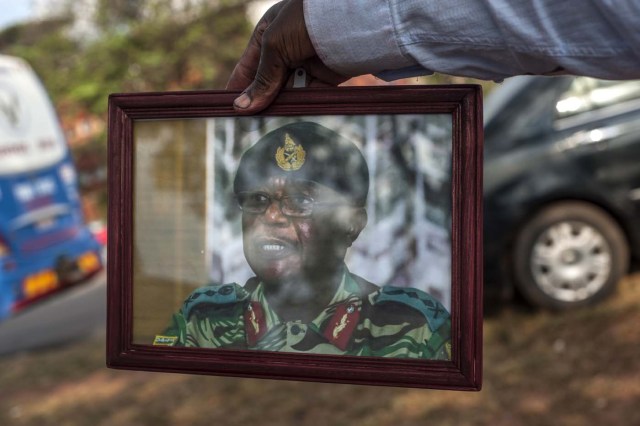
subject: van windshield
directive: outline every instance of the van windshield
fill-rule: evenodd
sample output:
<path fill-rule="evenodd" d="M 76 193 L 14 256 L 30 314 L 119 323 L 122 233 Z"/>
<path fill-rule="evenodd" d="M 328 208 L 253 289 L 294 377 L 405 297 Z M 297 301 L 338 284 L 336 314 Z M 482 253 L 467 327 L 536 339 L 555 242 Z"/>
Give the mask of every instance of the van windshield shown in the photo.
<path fill-rule="evenodd" d="M 62 160 L 67 152 L 65 139 L 47 94 L 40 82 L 28 65 L 20 60 L 0 55 L 0 176 L 28 172 L 50 166 Z"/>

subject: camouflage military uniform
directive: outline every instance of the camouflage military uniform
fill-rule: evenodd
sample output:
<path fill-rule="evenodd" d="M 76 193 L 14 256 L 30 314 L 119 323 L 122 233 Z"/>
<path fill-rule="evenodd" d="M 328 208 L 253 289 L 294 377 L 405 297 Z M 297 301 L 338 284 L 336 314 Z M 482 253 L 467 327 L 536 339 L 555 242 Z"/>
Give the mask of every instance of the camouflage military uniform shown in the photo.
<path fill-rule="evenodd" d="M 443 306 L 429 295 L 417 289 L 390 287 L 380 288 L 346 271 L 332 301 L 317 318 L 307 324 L 297 321 L 282 321 L 269 305 L 264 295 L 262 282 L 252 286 L 251 280 L 244 288 L 236 284 L 212 285 L 197 289 L 188 297 L 180 311 L 173 316 L 171 325 L 163 335 L 155 336 L 154 345 L 261 350 L 305 353 L 414 358 L 450 360 L 451 345 L 450 338 L 451 325 L 449 314 Z"/>
<path fill-rule="evenodd" d="M 433 359 L 446 360 L 451 358 L 451 318 L 443 306 L 424 292 L 410 288 L 378 287 L 350 273 L 344 265 L 343 270 L 327 271 L 342 277 L 332 300 L 312 322 L 282 320 L 265 298 L 263 285 L 258 278 L 251 279 L 244 287 L 236 284 L 212 285 L 198 289 L 189 296 L 163 335 L 155 336 L 154 345 L 241 349 L 307 353 Z M 292 276 L 302 276 L 309 270 L 340 267 L 344 254 L 366 223 L 365 209 L 369 184 L 369 171 L 364 157 L 355 144 L 333 131 L 313 122 L 295 122 L 269 132 L 243 154 L 233 184 L 234 195 L 257 193 L 255 205 L 251 204 L 252 198 L 237 198 L 242 212 L 243 242 L 247 259 L 256 276 L 290 266 Z M 300 187 L 309 188 L 309 184 L 336 192 L 344 199 L 337 204 L 343 207 L 340 218 L 326 214 L 314 216 L 315 202 L 321 211 L 323 204 L 332 204 L 339 198 L 314 200 L 309 193 L 305 205 L 297 205 L 287 196 L 287 202 L 295 205 L 282 204 L 290 185 L 295 195 Z M 278 245 L 284 254 L 280 257 L 265 253 L 263 246 Z M 301 258 L 305 250 L 326 255 Z M 296 227 L 303 224 L 308 235 L 301 238 Z M 274 212 L 268 210 L 273 203 L 278 205 Z M 340 261 L 334 257 L 342 252 Z"/>

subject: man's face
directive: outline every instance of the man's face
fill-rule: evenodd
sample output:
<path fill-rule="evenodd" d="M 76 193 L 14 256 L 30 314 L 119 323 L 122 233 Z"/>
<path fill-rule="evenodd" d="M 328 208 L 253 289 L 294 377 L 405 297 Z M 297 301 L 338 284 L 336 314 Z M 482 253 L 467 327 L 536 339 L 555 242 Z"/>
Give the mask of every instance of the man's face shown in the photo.
<path fill-rule="evenodd" d="M 286 280 L 313 279 L 336 271 L 342 264 L 347 249 L 353 241 L 348 230 L 353 230 L 353 207 L 348 207 L 349 200 L 335 191 L 322 185 L 298 181 L 288 181 L 283 178 L 270 178 L 265 184 L 248 192 L 249 196 L 268 204 L 264 213 L 250 213 L 243 209 L 242 219 L 243 243 L 245 256 L 254 273 L 263 281 L 268 283 Z M 281 197 L 289 197 L 289 201 L 295 204 L 304 203 L 311 197 L 314 201 L 315 208 L 309 217 L 293 217 L 282 212 L 288 212 Z"/>

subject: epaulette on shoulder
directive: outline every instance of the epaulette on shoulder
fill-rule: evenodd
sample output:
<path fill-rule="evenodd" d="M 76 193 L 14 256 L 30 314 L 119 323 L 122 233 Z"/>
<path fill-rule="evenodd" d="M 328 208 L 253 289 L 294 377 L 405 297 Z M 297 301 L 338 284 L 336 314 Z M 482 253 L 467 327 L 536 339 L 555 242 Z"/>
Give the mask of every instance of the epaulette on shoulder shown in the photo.
<path fill-rule="evenodd" d="M 243 287 L 235 283 L 215 285 L 208 285 L 197 289 L 188 296 L 184 302 L 182 309 L 184 317 L 189 318 L 194 308 L 204 305 L 226 305 L 238 302 L 246 299 L 250 295 Z"/>
<path fill-rule="evenodd" d="M 431 330 L 435 331 L 447 321 L 450 317 L 449 313 L 444 306 L 430 295 L 418 289 L 388 286 L 385 286 L 380 289 L 374 300 L 375 304 L 390 302 L 400 303 L 411 307 L 419 311 L 425 318 Z"/>

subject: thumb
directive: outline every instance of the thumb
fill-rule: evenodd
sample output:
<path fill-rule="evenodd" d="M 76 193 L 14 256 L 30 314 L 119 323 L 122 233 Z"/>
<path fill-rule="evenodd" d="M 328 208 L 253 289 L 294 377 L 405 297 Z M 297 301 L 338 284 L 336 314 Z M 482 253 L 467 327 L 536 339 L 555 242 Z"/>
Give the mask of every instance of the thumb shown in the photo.
<path fill-rule="evenodd" d="M 235 111 L 242 114 L 254 114 L 266 108 L 276 97 L 285 84 L 292 70 L 316 54 L 309 37 L 304 20 L 303 4 L 301 0 L 290 0 L 278 4 L 271 9 L 275 16 L 264 31 L 260 40 L 260 56 L 255 75 L 252 81 L 247 88 L 234 102 Z"/>
<path fill-rule="evenodd" d="M 251 83 L 234 102 L 234 107 L 237 112 L 244 114 L 254 114 L 263 110 L 273 102 L 281 89 L 286 83 L 290 70 L 276 50 L 268 48 L 265 42 L 262 47 L 260 62 L 254 78 Z"/>

